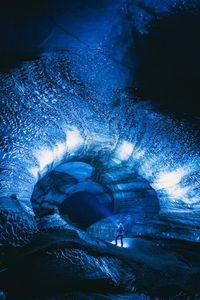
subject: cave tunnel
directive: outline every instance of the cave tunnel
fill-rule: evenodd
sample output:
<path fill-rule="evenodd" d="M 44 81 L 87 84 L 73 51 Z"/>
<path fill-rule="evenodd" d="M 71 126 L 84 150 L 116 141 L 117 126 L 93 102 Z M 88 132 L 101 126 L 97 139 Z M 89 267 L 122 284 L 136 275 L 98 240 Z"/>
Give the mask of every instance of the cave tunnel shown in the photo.
<path fill-rule="evenodd" d="M 143 235 L 150 223 L 158 219 L 159 211 L 159 201 L 155 191 L 145 179 L 140 176 L 126 165 L 117 165 L 110 168 L 105 166 L 104 168 L 92 167 L 89 163 L 74 161 L 73 162 L 63 163 L 59 165 L 42 177 L 35 185 L 31 199 L 32 205 L 36 216 L 40 217 L 54 213 L 59 211 L 61 217 L 67 222 L 81 229 L 88 230 L 93 236 L 108 240 L 111 240 L 115 235 L 115 229 L 121 220 L 126 225 L 126 236 L 133 237 L 134 234 Z M 132 229 L 138 226 L 138 229 L 133 233 Z"/>

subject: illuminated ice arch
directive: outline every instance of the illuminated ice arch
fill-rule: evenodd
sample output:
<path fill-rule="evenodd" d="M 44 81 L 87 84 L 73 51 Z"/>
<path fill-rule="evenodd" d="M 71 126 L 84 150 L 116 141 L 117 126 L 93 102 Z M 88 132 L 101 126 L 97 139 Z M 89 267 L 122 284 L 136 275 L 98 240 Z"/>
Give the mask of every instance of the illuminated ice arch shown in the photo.
<path fill-rule="evenodd" d="M 51 171 L 41 178 L 35 186 L 31 199 L 35 214 L 39 216 L 48 213 L 51 209 L 58 208 L 62 217 L 67 221 L 75 223 L 80 228 L 86 228 L 101 219 L 107 218 L 112 215 L 120 212 L 132 214 L 132 215 L 139 214 L 140 216 L 145 215 L 150 219 L 159 212 L 159 206 L 158 199 L 155 192 L 150 186 L 147 181 L 136 174 L 126 166 L 117 164 L 111 166 L 99 164 L 94 167 L 88 163 L 93 161 L 93 157 L 87 157 L 87 162 L 82 162 L 77 160 L 60 164 Z"/>
<path fill-rule="evenodd" d="M 158 196 L 161 202 L 161 210 L 163 203 L 170 202 L 172 203 L 172 207 L 176 207 L 176 203 L 184 203 L 187 205 L 184 209 L 189 208 L 200 201 L 199 196 L 192 193 L 191 187 L 185 182 L 184 184 L 184 179 L 194 170 L 190 163 L 184 167 L 176 169 L 172 171 L 167 171 L 163 172 L 165 165 L 158 165 L 156 156 L 153 161 L 149 159 L 145 149 L 136 149 L 134 143 L 127 141 L 122 141 L 113 150 L 113 148 L 106 150 L 111 153 L 104 163 L 106 167 L 123 164 L 128 166 L 129 169 L 134 168 L 135 163 L 139 164 L 138 173 L 149 181 L 150 185 L 158 192 Z M 59 143 L 51 150 L 46 149 L 40 150 L 36 150 L 35 153 L 38 163 L 38 167 L 31 168 L 30 171 L 34 176 L 39 178 L 61 163 L 62 161 L 66 160 L 66 161 L 78 156 L 77 154 L 80 148 L 84 146 L 84 140 L 79 131 L 76 127 L 72 127 L 65 131 L 66 135 L 66 141 L 63 143 Z M 84 152 L 83 156 L 87 156 L 88 154 Z M 171 210 L 170 204 L 169 206 Z M 164 209 L 166 209 L 165 205 Z"/>
<path fill-rule="evenodd" d="M 117 65 L 117 72 L 111 73 L 112 66 L 105 63 L 98 64 L 95 56 L 95 62 L 87 67 L 87 61 L 84 62 L 80 56 L 74 57 L 63 54 L 51 53 L 43 55 L 41 60 L 28 62 L 22 66 L 24 71 L 27 68 L 27 76 L 30 80 L 24 82 L 22 69 L 17 69 L 9 75 L 2 76 L 6 93 L 2 92 L 3 108 L 5 107 L 6 114 L 2 114 L 3 144 L 1 164 L 1 201 L 7 210 L 12 209 L 14 206 L 8 204 L 10 195 L 15 194 L 24 208 L 31 208 L 30 197 L 36 182 L 60 163 L 89 156 L 94 158 L 93 161 L 103 161 L 107 167 L 126 165 L 130 169 L 137 169 L 138 174 L 147 180 L 157 192 L 159 197 L 161 210 L 168 212 L 181 210 L 186 211 L 190 210 L 198 213 L 200 208 L 199 201 L 199 148 L 197 134 L 192 130 L 188 130 L 188 126 L 183 123 L 177 124 L 177 122 L 157 112 L 145 101 L 139 101 L 119 95 L 120 87 L 124 91 L 124 79 Z M 91 93 L 89 98 L 87 92 L 91 86 L 90 78 L 97 78 L 97 73 L 100 80 L 93 85 L 91 89 L 102 89 L 102 97 L 96 98 L 96 93 Z M 24 83 L 27 96 L 21 95 L 15 85 L 15 77 L 18 84 Z M 69 72 L 69 66 L 63 65 L 68 59 L 76 61 L 75 72 Z M 75 74 L 72 82 L 66 80 L 66 72 Z M 113 105 L 114 97 L 120 105 Z M 79 70 L 83 78 L 87 77 L 88 80 L 81 80 Z M 84 50 L 84 57 L 90 58 Z M 80 82 L 86 88 L 82 90 Z M 74 85 L 74 92 L 70 89 Z"/>
<path fill-rule="evenodd" d="M 198 167 L 195 160 L 195 164 L 189 162 L 180 168 L 175 164 L 170 167 L 163 162 L 163 153 L 161 152 L 152 155 L 149 151 L 149 140 L 144 142 L 143 140 L 138 143 L 137 139 L 134 139 L 134 135 L 130 135 L 130 138 L 126 140 L 121 139 L 120 136 L 114 136 L 106 134 L 102 134 L 103 130 L 99 133 L 93 132 L 92 127 L 89 136 L 84 136 L 81 130 L 77 126 L 72 126 L 64 129 L 65 137 L 62 141 L 57 138 L 50 148 L 47 147 L 31 149 L 35 159 L 30 161 L 30 167 L 28 170 L 31 177 L 30 184 L 26 180 L 25 190 L 19 186 L 20 192 L 17 196 L 20 200 L 21 205 L 32 214 L 32 207 L 30 202 L 30 198 L 21 198 L 21 193 L 28 191 L 27 194 L 31 196 L 34 185 L 47 174 L 63 163 L 74 161 L 90 162 L 98 171 L 95 179 L 100 185 L 107 179 L 106 187 L 110 190 L 115 202 L 119 198 L 127 199 L 131 194 L 127 191 L 133 183 L 127 182 L 126 188 L 123 187 L 123 182 L 116 182 L 116 175 L 119 171 L 122 181 L 129 179 L 133 171 L 146 180 L 156 192 L 159 199 L 159 210 L 167 215 L 172 212 L 177 216 L 177 213 L 184 213 L 184 221 L 185 219 L 185 213 L 190 212 L 191 206 L 198 209 L 198 193 L 193 194 L 195 185 L 195 178 L 192 178 L 192 184 L 190 187 L 190 174 L 194 174 Z M 181 190 L 181 198 L 180 195 L 180 188 L 183 184 L 186 190 Z M 151 197 L 147 197 L 151 203 Z M 114 174 L 109 170 L 114 170 Z M 197 186 L 200 184 L 196 181 Z M 35 165 L 31 165 L 32 161 Z"/>

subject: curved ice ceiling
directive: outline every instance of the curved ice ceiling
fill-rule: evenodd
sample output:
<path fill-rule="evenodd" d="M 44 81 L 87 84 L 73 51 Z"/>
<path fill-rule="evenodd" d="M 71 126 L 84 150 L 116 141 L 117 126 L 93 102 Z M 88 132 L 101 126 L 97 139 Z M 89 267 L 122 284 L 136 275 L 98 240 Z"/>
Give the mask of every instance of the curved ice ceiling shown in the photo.
<path fill-rule="evenodd" d="M 60 51 L 52 51 L 42 54 L 37 59 L 21 63 L 18 67 L 5 74 L 1 74 L 1 173 L 1 201 L 3 209 L 10 210 L 7 198 L 15 194 L 24 208 L 31 212 L 32 209 L 30 199 L 35 185 L 39 179 L 62 163 L 73 161 L 88 161 L 98 169 L 110 169 L 125 166 L 127 170 L 135 172 L 147 181 L 156 192 L 159 199 L 160 209 L 164 214 L 173 214 L 177 215 L 194 213 L 198 216 L 200 207 L 199 186 L 199 168 L 200 164 L 198 131 L 196 127 L 190 126 L 187 121 L 178 121 L 167 115 L 157 111 L 152 101 L 130 99 L 129 94 L 126 89 L 131 84 L 134 73 L 134 59 L 130 68 L 126 66 L 130 64 L 130 56 L 124 54 L 128 53 L 130 45 L 124 44 L 123 35 L 130 36 L 130 24 L 124 23 L 124 5 L 119 1 L 113 10 L 116 14 L 115 23 L 109 22 L 110 10 L 112 6 L 110 2 L 106 11 L 108 19 L 100 29 L 97 17 L 98 26 L 94 26 L 93 32 L 80 32 L 80 41 L 77 42 L 76 36 L 80 28 L 73 27 L 75 31 L 72 37 L 66 40 L 62 37 L 62 43 L 52 36 L 41 45 L 43 51 L 56 49 Z M 134 21 L 140 33 L 145 29 L 145 24 L 153 17 L 150 13 L 152 6 L 157 13 L 168 11 L 170 5 L 155 5 L 150 1 L 137 2 L 141 5 L 132 8 L 135 15 Z M 143 10 L 144 3 L 150 11 Z M 105 34 L 108 27 L 111 27 L 109 33 Z M 86 24 L 86 29 L 92 24 Z M 18 210 L 13 205 L 12 210 Z M 58 49 L 68 47 L 72 49 Z"/>

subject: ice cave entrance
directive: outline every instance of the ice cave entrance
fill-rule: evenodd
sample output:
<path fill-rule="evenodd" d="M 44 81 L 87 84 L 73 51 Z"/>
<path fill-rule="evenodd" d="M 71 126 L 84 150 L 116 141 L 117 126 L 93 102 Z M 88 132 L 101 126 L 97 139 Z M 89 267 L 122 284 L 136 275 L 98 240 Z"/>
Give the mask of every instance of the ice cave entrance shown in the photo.
<path fill-rule="evenodd" d="M 154 222 L 159 212 L 159 202 L 156 193 L 147 181 L 135 172 L 124 165 L 108 168 L 93 167 L 90 163 L 81 161 L 73 161 L 59 165 L 41 178 L 35 185 L 31 200 L 34 212 L 38 216 L 48 213 L 51 209 L 58 208 L 61 217 L 76 227 L 86 230 L 96 237 L 112 242 L 115 235 L 116 226 L 120 222 L 124 222 L 126 229 L 126 237 L 129 238 L 144 231 L 148 231 L 152 229 L 152 222 Z"/>

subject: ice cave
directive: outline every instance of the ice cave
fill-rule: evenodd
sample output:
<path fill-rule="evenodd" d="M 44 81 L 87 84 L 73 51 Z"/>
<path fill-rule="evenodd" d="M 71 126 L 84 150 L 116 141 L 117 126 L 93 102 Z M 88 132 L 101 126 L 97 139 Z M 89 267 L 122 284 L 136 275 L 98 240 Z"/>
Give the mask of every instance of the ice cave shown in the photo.
<path fill-rule="evenodd" d="M 1 93 L 0 185 L 0 300 L 47 300 L 84 299 L 191 300 L 200 299 L 200 118 L 198 107 L 200 95 L 199 87 L 200 71 L 200 5 L 198 0 L 123 0 L 29 1 L 18 0 L 6 3 L 0 13 L 0 79 Z M 123 223 L 123 245 L 115 242 L 120 223 Z"/>

